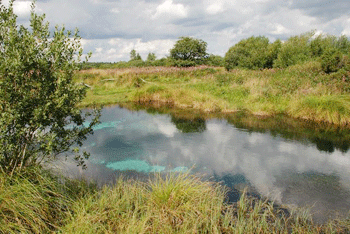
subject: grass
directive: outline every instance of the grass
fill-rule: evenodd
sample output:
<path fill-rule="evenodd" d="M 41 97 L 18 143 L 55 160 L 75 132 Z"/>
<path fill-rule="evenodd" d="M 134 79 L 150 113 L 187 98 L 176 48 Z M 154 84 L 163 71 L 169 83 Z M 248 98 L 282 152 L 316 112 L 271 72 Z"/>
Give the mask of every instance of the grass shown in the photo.
<path fill-rule="evenodd" d="M 223 185 L 205 180 L 197 176 L 185 173 L 164 175 L 156 174 L 150 177 L 149 181 L 143 182 L 132 180 L 119 179 L 113 186 L 105 186 L 99 189 L 81 180 L 73 180 L 53 175 L 49 172 L 37 169 L 23 175 L 14 175 L 10 177 L 4 174 L 0 173 L 0 233 L 148 233 L 348 233 L 350 229 L 350 220 L 329 221 L 325 224 L 314 224 L 308 213 L 302 210 L 289 211 L 266 200 L 255 198 L 243 193 L 237 203 L 229 204 L 225 202 L 227 191 Z"/>
<path fill-rule="evenodd" d="M 333 74 L 325 74 L 322 70 L 319 62 L 308 62 L 304 64 L 292 66 L 285 69 L 273 69 L 256 71 L 240 69 L 236 69 L 228 72 L 221 68 L 204 67 L 184 68 L 155 67 L 151 68 L 108 69 L 103 70 L 93 69 L 82 71 L 75 76 L 78 83 L 83 82 L 92 87 L 88 92 L 87 97 L 80 106 L 88 106 L 94 104 L 111 104 L 138 103 L 142 104 L 153 103 L 185 109 L 198 110 L 205 112 L 218 112 L 222 113 L 244 111 L 257 115 L 266 115 L 270 116 L 281 114 L 295 118 L 309 119 L 320 122 L 326 122 L 339 125 L 347 125 L 350 120 L 349 90 L 350 84 Z"/>

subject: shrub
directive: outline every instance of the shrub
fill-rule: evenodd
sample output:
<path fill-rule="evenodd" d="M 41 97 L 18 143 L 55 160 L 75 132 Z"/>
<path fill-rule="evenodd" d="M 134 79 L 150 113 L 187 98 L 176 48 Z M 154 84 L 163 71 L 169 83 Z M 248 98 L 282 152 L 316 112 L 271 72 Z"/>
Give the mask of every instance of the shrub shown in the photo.
<path fill-rule="evenodd" d="M 206 58 L 204 63 L 207 65 L 212 66 L 224 66 L 224 58 L 218 55 L 215 55 L 211 54 Z"/>
<path fill-rule="evenodd" d="M 0 128 L 0 170 L 11 173 L 15 170 L 24 168 L 28 166 L 38 165 L 42 161 L 51 160 L 61 153 L 72 151 L 80 165 L 84 165 L 84 159 L 88 157 L 86 153 L 78 154 L 79 150 L 72 147 L 76 145 L 81 146 L 87 135 L 92 133 L 92 128 L 98 121 L 99 113 L 97 109 L 95 115 L 87 126 L 84 125 L 85 120 L 91 113 L 84 115 L 75 107 L 85 97 L 86 87 L 73 81 L 74 72 L 79 69 L 80 58 L 83 53 L 77 32 L 71 38 L 71 32 L 65 32 L 65 29 L 56 27 L 52 37 L 50 37 L 49 24 L 44 22 L 44 16 L 40 16 L 34 13 L 34 3 L 32 7 L 30 25 L 30 29 L 17 25 L 17 17 L 13 12 L 13 2 L 11 0 L 8 8 L 0 4 Z"/>
<path fill-rule="evenodd" d="M 344 65 L 342 62 L 343 61 L 341 52 L 337 49 L 333 47 L 334 48 L 329 48 L 325 50 L 325 51 L 321 57 L 321 62 L 322 70 L 327 73 L 337 72 L 337 71 L 341 69 Z"/>
<path fill-rule="evenodd" d="M 308 33 L 302 34 L 298 36 L 290 37 L 286 42 L 282 43 L 282 45 L 278 53 L 277 59 L 276 59 L 274 63 L 274 67 L 283 68 L 310 60 L 311 56 L 311 53 L 309 43 L 311 39 L 311 38 L 314 34 L 315 33 L 312 32 Z"/>
<path fill-rule="evenodd" d="M 278 49 L 278 43 L 273 44 L 273 46 L 270 46 L 268 38 L 263 36 L 255 37 L 254 36 L 247 39 L 242 40 L 238 43 L 229 49 L 225 56 L 225 69 L 229 70 L 235 67 L 241 67 L 250 69 L 271 68 L 274 58 L 277 54 L 276 50 Z"/>

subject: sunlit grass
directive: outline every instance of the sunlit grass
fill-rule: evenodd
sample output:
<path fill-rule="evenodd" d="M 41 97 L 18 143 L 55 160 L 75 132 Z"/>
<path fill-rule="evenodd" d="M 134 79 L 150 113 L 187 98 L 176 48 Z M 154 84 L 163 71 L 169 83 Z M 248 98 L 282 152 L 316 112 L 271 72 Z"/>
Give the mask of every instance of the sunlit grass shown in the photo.
<path fill-rule="evenodd" d="M 327 121 L 344 125 L 350 122 L 350 96 L 344 95 L 325 95 L 323 96 L 311 96 L 303 97 L 295 101 L 291 108 L 290 112 L 295 116 L 303 118 L 313 118 L 320 121 Z"/>
<path fill-rule="evenodd" d="M 59 176 L 54 176 L 49 172 L 38 169 L 22 175 L 14 175 L 10 177 L 5 174 L 0 174 L 0 233 L 91 233 L 95 234 L 104 233 L 264 233 L 349 233 L 350 221 L 346 219 L 332 221 L 322 225 L 314 224 L 308 213 L 298 209 L 291 212 L 278 206 L 267 200 L 255 198 L 243 193 L 237 203 L 230 204 L 226 203 L 227 189 L 222 185 L 204 180 L 200 177 L 186 173 L 156 174 L 150 177 L 149 181 L 144 182 L 119 178 L 115 184 L 98 189 L 94 184 L 89 184 L 81 180 L 72 180 Z"/>
<path fill-rule="evenodd" d="M 350 85 L 330 75 L 323 73 L 318 62 L 312 61 L 304 64 L 292 66 L 285 69 L 273 69 L 256 71 L 237 69 L 228 72 L 220 68 L 201 67 L 197 68 L 137 68 L 101 70 L 95 69 L 84 71 L 76 75 L 77 82 L 83 82 L 92 87 L 81 106 L 87 106 L 93 103 L 102 104 L 119 104 L 128 102 L 149 103 L 155 103 L 172 106 L 177 108 L 194 109 L 206 112 L 232 112 L 241 110 L 260 115 L 267 115 L 284 114 L 296 118 L 304 118 L 338 124 L 348 124 L 350 116 L 347 98 Z"/>

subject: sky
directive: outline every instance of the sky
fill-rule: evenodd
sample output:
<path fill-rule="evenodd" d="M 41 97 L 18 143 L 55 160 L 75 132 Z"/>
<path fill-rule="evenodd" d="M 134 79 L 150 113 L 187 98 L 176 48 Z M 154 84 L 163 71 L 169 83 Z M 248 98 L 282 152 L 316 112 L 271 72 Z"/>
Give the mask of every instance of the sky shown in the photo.
<path fill-rule="evenodd" d="M 155 53 L 158 59 L 169 55 L 169 51 L 181 36 L 188 36 L 204 40 L 208 44 L 207 53 L 224 56 L 229 48 L 241 40 L 253 36 L 266 36 L 272 41 L 279 39 L 284 40 L 291 36 L 298 35 L 315 29 L 317 33 L 330 34 L 338 36 L 343 35 L 350 37 L 350 0 L 254 0 L 134 0 L 36 0 L 36 12 L 46 14 L 46 18 L 52 28 L 56 25 L 63 26 L 70 30 L 79 29 L 85 53 L 91 51 L 93 55 L 89 61 L 94 62 L 109 62 L 128 61 L 130 57 L 130 50 L 135 49 L 145 60 L 149 52 Z M 16 0 L 14 6 L 20 24 L 28 25 L 31 1 Z M 9 0 L 2 0 L 3 5 L 7 5 Z"/>

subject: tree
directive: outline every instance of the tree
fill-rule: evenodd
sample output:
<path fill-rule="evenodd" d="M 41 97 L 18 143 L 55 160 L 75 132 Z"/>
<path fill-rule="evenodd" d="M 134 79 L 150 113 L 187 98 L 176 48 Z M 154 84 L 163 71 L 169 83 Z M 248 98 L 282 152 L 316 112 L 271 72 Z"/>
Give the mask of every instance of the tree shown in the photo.
<path fill-rule="evenodd" d="M 32 6 L 30 24 L 30 28 L 17 25 L 17 17 L 13 11 L 13 0 L 11 0 L 7 9 L 0 1 L 0 141 L 0 170 L 10 173 L 54 159 L 60 154 L 65 153 L 74 154 L 79 164 L 84 166 L 84 161 L 89 155 L 85 152 L 80 153 L 77 147 L 81 146 L 87 135 L 92 134 L 94 125 L 98 123 L 100 111 L 96 110 L 83 114 L 81 110 L 77 109 L 77 104 L 85 97 L 86 87 L 73 81 L 74 72 L 79 69 L 81 58 L 83 52 L 77 30 L 73 34 L 63 28 L 56 27 L 52 36 L 49 31 L 49 24 L 44 21 L 46 15 L 37 15 L 34 11 L 34 2 Z M 87 125 L 86 119 L 90 121 Z"/>
<path fill-rule="evenodd" d="M 276 59 L 274 63 L 274 67 L 283 68 L 297 64 L 300 64 L 305 62 L 306 61 L 310 60 L 310 59 L 312 55 L 310 44 L 310 42 L 313 36 L 314 36 L 314 32 L 309 32 L 296 36 L 290 37 L 288 40 L 283 43 L 278 53 L 277 59 Z"/>
<path fill-rule="evenodd" d="M 279 44 L 278 43 L 272 44 L 269 43 L 269 39 L 263 36 L 255 37 L 253 36 L 249 38 L 242 40 L 235 45 L 231 47 L 225 56 L 225 69 L 229 70 L 235 67 L 242 67 L 246 68 L 251 69 L 272 68 L 273 60 L 278 56 L 276 51 Z"/>
<path fill-rule="evenodd" d="M 147 61 L 150 62 L 152 62 L 156 60 L 156 56 L 155 53 L 149 53 L 147 57 Z"/>
<path fill-rule="evenodd" d="M 170 50 L 170 54 L 171 58 L 178 60 L 182 60 L 197 61 L 203 60 L 207 55 L 206 51 L 207 47 L 207 43 L 200 39 L 197 39 L 189 37 L 180 37 L 178 41 L 175 43 L 174 47 Z"/>
<path fill-rule="evenodd" d="M 136 53 L 136 51 L 134 48 L 132 51 L 131 49 L 130 56 L 130 61 L 133 61 L 142 60 L 142 59 L 139 53 Z"/>

